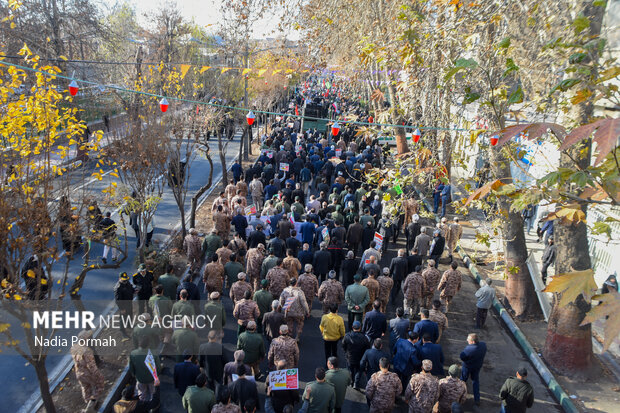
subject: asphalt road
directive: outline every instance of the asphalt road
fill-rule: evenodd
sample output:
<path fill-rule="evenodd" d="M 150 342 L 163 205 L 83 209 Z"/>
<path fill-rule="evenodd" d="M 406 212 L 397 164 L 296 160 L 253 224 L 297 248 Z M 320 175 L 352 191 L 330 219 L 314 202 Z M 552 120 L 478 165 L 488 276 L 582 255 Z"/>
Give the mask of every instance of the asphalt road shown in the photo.
<path fill-rule="evenodd" d="M 21 407 L 23 412 L 31 412 L 32 408 L 27 404 L 38 398 L 39 386 L 34 370 L 22 357 L 3 348 L 0 354 L 0 373 L 4 390 L 0 396 L 0 411 L 18 411 Z M 131 229 L 128 230 L 129 241 L 128 256 L 119 269 L 94 270 L 88 273 L 84 286 L 79 292 L 85 305 L 89 309 L 88 301 L 97 300 L 96 309 L 103 309 L 101 302 L 113 300 L 113 287 L 118 279 L 118 274 L 124 270 L 131 274 L 136 270 L 136 240 Z M 155 243 L 164 241 L 171 231 L 180 221 L 180 215 L 171 190 L 166 186 L 155 216 L 155 232 L 153 238 Z M 95 165 L 89 162 L 84 169 L 72 172 L 71 177 L 73 191 L 88 191 L 98 199 L 102 198 L 101 190 L 107 186 L 111 177 L 108 173 L 102 181 L 88 178 Z M 191 195 L 207 182 L 210 164 L 201 156 L 197 156 L 191 163 L 188 196 L 186 202 L 186 211 L 189 211 Z M 58 374 L 67 356 L 50 354 L 46 363 L 50 379 Z M 228 146 L 226 156 L 228 168 L 238 153 L 239 133 Z M 216 152 L 213 158 L 214 163 L 213 182 L 216 183 L 221 178 L 222 168 Z M 55 266 L 51 276 L 55 280 L 62 276 L 65 262 L 61 260 Z M 73 260 L 69 268 L 69 274 L 77 274 L 81 269 L 80 260 Z M 94 247 L 96 252 L 91 257 L 101 256 L 103 245 Z M 14 333 L 19 334 L 21 329 L 17 328 Z M 109 170 L 104 169 L 104 175 Z M 86 176 L 85 181 L 81 176 Z M 117 221 L 118 217 L 112 217 Z"/>

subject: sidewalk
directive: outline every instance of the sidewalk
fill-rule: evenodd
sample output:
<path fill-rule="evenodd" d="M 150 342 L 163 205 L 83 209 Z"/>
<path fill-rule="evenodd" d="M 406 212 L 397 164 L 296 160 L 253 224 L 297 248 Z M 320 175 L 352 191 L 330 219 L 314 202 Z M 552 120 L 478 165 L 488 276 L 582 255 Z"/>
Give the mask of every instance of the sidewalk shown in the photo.
<path fill-rule="evenodd" d="M 617 392 L 619 388 L 617 380 L 607 369 L 596 356 L 592 371 L 588 380 L 581 380 L 577 381 L 553 372 L 557 380 L 580 410 L 591 412 L 608 412 L 615 411 L 620 398 Z M 483 278 L 489 277 L 493 279 L 498 298 L 504 297 L 505 282 L 502 269 L 496 271 L 495 267 L 503 264 L 503 258 L 501 238 L 490 237 L 490 248 L 476 240 L 476 233 L 492 234 L 490 225 L 479 211 L 474 211 L 462 220 L 463 234 L 460 245 L 476 262 L 477 267 Z M 522 322 L 515 320 L 515 322 L 526 336 L 528 341 L 540 356 L 545 343 L 547 324 L 544 320 L 539 320 Z M 528 250 L 531 251 L 536 262 L 540 262 L 544 247 L 542 243 L 537 243 L 537 237 L 535 233 L 526 235 Z M 592 327 L 594 336 L 603 328 L 601 321 Z M 618 347 L 617 342 L 612 345 L 616 354 Z"/>

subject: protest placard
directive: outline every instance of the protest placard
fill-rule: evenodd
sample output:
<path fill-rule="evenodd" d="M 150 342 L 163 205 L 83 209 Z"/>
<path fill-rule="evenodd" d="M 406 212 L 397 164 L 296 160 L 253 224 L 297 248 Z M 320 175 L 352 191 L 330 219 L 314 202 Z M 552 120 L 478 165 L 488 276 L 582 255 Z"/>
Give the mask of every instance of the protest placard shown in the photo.
<path fill-rule="evenodd" d="M 340 149 L 336 149 L 335 152 L 336 156 L 339 157 L 342 155 L 342 150 Z"/>
<path fill-rule="evenodd" d="M 299 388 L 298 377 L 298 371 L 297 367 L 292 369 L 280 370 L 270 372 L 268 377 L 269 387 L 272 390 L 295 390 Z"/>
<path fill-rule="evenodd" d="M 376 232 L 373 240 L 374 240 L 376 244 L 375 248 L 378 250 L 380 250 L 382 246 L 383 238 L 384 237 L 380 234 Z"/>
<path fill-rule="evenodd" d="M 250 205 L 246 207 L 245 208 L 245 214 L 248 215 L 252 215 L 256 214 L 257 210 L 256 211 L 256 206 L 253 204 Z"/>
<path fill-rule="evenodd" d="M 158 378 L 155 360 L 153 355 L 149 349 L 144 361 L 147 368 L 150 372 L 155 380 L 158 380 Z"/>
<path fill-rule="evenodd" d="M 280 163 L 280 170 L 283 171 L 288 172 L 289 170 L 289 164 L 287 163 Z"/>

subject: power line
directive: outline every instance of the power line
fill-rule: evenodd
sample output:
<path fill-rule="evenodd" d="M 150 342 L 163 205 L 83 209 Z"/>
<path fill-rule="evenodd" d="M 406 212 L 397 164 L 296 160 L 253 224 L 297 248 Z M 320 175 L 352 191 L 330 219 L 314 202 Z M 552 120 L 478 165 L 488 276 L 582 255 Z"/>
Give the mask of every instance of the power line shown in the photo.
<path fill-rule="evenodd" d="M 119 86 L 103 84 L 96 82 L 78 79 L 58 74 L 54 74 L 30 67 L 4 61 L 0 61 L 0 65 L 11 66 L 23 70 L 42 74 L 48 76 L 55 77 L 71 81 L 73 80 L 85 84 L 126 92 L 152 97 L 159 99 L 165 98 L 171 100 L 180 102 L 226 109 L 244 112 L 254 112 L 260 114 L 273 115 L 278 116 L 321 121 L 334 122 L 338 121 L 347 124 L 366 126 L 385 127 L 428 130 L 459 131 L 470 131 L 472 129 L 431 127 L 410 125 L 401 125 L 355 121 L 337 120 L 283 113 L 254 109 L 225 105 L 177 97 L 158 94 L 130 89 Z"/>

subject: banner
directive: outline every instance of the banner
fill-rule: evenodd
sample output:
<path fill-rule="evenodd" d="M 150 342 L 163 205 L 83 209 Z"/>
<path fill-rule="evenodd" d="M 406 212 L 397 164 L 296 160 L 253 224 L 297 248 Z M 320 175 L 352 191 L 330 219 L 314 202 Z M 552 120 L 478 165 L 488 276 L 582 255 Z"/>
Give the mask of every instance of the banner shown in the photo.
<path fill-rule="evenodd" d="M 245 208 L 245 215 L 252 215 L 257 213 L 256 206 L 253 204 L 246 207 Z"/>
<path fill-rule="evenodd" d="M 342 150 L 340 149 L 335 149 L 335 153 L 337 157 L 341 157 L 342 153 Z"/>
<path fill-rule="evenodd" d="M 298 379 L 298 368 L 292 368 L 294 369 L 279 370 L 270 372 L 268 377 L 269 387 L 272 391 L 275 390 L 295 390 L 299 388 Z"/>
<path fill-rule="evenodd" d="M 153 354 L 152 354 L 150 349 L 149 349 L 144 361 L 147 368 L 150 372 L 155 380 L 159 380 L 158 378 L 155 360 Z"/>
<path fill-rule="evenodd" d="M 291 296 L 293 297 L 288 297 L 285 302 L 284 306 L 282 308 L 283 311 L 285 311 L 292 305 L 296 298 L 296 296 Z"/>
<path fill-rule="evenodd" d="M 373 240 L 374 240 L 376 244 L 375 249 L 380 250 L 382 246 L 383 238 L 384 237 L 380 234 L 376 232 Z"/>
<path fill-rule="evenodd" d="M 321 234 L 323 238 L 323 240 L 328 241 L 329 241 L 330 237 L 329 236 L 329 231 L 327 227 L 324 227 L 321 232 Z"/>
<path fill-rule="evenodd" d="M 287 163 L 280 163 L 280 168 L 278 168 L 282 171 L 288 172 L 289 170 L 289 164 Z"/>

